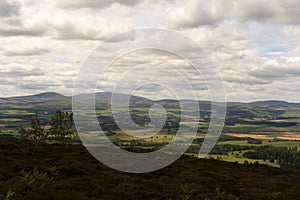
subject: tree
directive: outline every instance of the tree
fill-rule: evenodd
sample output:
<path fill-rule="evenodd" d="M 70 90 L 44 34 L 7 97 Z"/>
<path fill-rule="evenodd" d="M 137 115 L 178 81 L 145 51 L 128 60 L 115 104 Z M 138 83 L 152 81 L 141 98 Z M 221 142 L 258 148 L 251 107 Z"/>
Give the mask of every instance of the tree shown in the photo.
<path fill-rule="evenodd" d="M 41 126 L 40 121 L 38 115 L 37 115 L 31 118 L 31 120 L 30 125 L 31 123 L 31 128 L 29 130 L 29 134 L 34 140 L 36 144 L 47 139 L 47 135 L 48 136 L 44 129 L 45 128 Z M 26 134 L 26 131 L 22 130 L 22 132 Z"/>
<path fill-rule="evenodd" d="M 23 138 L 23 140 L 27 139 L 28 135 L 26 130 L 24 126 L 22 125 L 20 125 L 19 128 L 18 133 L 22 140 Z"/>
<path fill-rule="evenodd" d="M 65 143 L 66 135 L 70 134 L 71 129 L 73 126 L 74 125 L 73 114 L 72 112 L 62 112 L 61 110 L 57 110 L 53 116 L 52 117 L 50 123 L 51 128 L 50 129 L 50 133 L 56 137 L 60 142 L 64 144 Z"/>

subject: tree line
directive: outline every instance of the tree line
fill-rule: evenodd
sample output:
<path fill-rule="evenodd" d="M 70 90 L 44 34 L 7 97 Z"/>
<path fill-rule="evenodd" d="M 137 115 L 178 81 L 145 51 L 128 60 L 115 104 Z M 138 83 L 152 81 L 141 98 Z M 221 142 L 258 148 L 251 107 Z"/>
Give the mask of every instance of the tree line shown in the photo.
<path fill-rule="evenodd" d="M 292 147 L 290 148 L 284 147 L 283 147 L 261 146 L 254 151 L 245 152 L 243 155 L 244 157 L 252 159 L 261 159 L 265 161 L 267 160 L 271 162 L 277 162 L 281 167 L 288 168 L 293 168 L 300 169 L 300 153 L 297 149 L 297 147 Z"/>
<path fill-rule="evenodd" d="M 30 127 L 25 128 L 25 127 L 21 125 L 18 132 L 22 139 L 27 139 L 34 140 L 36 144 L 37 143 L 44 141 L 50 138 L 50 137 L 53 138 L 63 144 L 65 144 L 67 135 L 72 134 L 72 128 L 74 124 L 73 113 L 71 112 L 64 112 L 60 110 L 57 110 L 51 118 L 49 125 L 50 125 L 50 128 L 46 130 L 45 125 L 42 125 L 40 121 L 39 117 L 37 114 L 30 119 Z"/>

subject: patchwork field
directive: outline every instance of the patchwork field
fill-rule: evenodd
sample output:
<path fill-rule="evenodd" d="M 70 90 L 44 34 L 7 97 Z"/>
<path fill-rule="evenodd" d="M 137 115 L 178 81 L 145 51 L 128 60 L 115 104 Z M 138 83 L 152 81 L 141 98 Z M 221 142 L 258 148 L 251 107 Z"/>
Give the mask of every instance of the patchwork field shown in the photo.
<path fill-rule="evenodd" d="M 276 104 L 278 107 L 266 106 L 269 102 L 263 102 L 261 107 L 260 103 L 247 104 L 243 103 L 229 103 L 227 109 L 227 115 L 222 136 L 209 157 L 234 162 L 257 162 L 274 166 L 280 166 L 280 161 L 263 148 L 266 146 L 274 148 L 272 151 L 277 151 L 278 149 L 286 154 L 288 153 L 299 159 L 294 150 L 299 153 L 300 145 L 300 106 L 294 104 L 290 104 L 290 108 L 286 103 L 281 107 Z M 169 100 L 153 101 L 138 97 L 134 97 L 129 107 L 129 112 L 133 121 L 140 126 L 145 128 L 143 131 L 145 137 L 150 132 L 153 127 L 146 127 L 152 121 L 149 117 L 149 110 L 153 103 L 158 103 L 166 110 L 167 118 L 163 128 L 156 134 L 144 138 L 134 137 L 135 134 L 141 134 L 138 130 L 130 129 L 121 131 L 113 117 L 109 99 L 111 94 L 103 93 L 95 95 L 100 99 L 106 99 L 98 102 L 95 107 L 99 123 L 102 129 L 113 143 L 121 148 L 142 151 L 152 151 L 165 145 L 172 141 L 180 126 L 184 126 L 187 131 L 192 129 L 198 126 L 198 132 L 193 144 L 186 153 L 188 155 L 196 155 L 200 148 L 209 126 L 210 106 L 210 102 L 199 102 L 200 116 L 200 120 L 195 120 L 194 107 L 187 108 L 185 118 L 189 119 L 181 123 L 181 110 L 177 101 Z M 17 99 L 14 98 L 11 102 L 8 98 L 7 103 L 0 103 L 0 136 L 7 137 L 19 137 L 18 131 L 20 126 L 26 127 L 30 127 L 30 121 L 31 117 L 38 115 L 43 126 L 49 126 L 49 121 L 56 110 L 71 111 L 71 98 L 56 94 L 41 94 L 37 97 L 26 97 L 24 103 L 20 97 L 16 103 L 11 103 Z M 75 143 L 81 142 L 75 132 L 72 136 L 68 136 L 68 142 Z M 268 159 L 256 154 L 257 151 L 264 151 L 264 154 L 268 154 Z M 97 133 L 91 135 L 88 137 L 98 137 Z M 257 157 L 257 159 L 246 158 L 244 155 L 251 157 Z M 189 101 L 185 101 L 184 104 L 189 105 Z M 122 100 L 122 94 L 118 97 Z M 160 111 L 155 114 L 163 113 Z"/>

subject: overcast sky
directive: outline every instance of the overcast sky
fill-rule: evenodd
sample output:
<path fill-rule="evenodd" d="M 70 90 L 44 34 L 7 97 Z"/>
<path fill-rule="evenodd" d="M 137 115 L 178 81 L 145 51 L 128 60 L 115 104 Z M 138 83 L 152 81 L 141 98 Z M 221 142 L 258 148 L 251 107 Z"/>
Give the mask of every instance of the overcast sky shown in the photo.
<path fill-rule="evenodd" d="M 223 79 L 228 101 L 248 101 L 272 99 L 300 102 L 300 0 L 250 0 L 175 0 L 68 0 L 0 0 L 0 97 L 24 95 L 52 91 L 67 95 L 71 95 L 73 91 L 73 84 L 79 69 L 85 60 L 101 42 L 117 34 L 140 27 L 162 27 L 174 30 L 192 39 L 206 50 L 212 61 L 216 63 Z M 128 66 L 128 59 L 124 58 Z M 116 74 L 122 73 L 114 70 Z M 155 90 L 149 92 L 155 94 Z"/>

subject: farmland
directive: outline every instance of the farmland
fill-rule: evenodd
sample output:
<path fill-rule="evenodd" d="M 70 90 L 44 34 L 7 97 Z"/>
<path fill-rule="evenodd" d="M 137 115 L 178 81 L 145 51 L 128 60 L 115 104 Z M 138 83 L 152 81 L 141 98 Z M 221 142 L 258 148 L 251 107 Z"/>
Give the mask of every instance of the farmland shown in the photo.
<path fill-rule="evenodd" d="M 242 103 L 228 103 L 227 114 L 222 136 L 216 146 L 217 150 L 206 157 L 220 159 L 225 161 L 242 163 L 247 162 L 254 163 L 256 162 L 278 167 L 279 165 L 277 160 L 271 162 L 265 159 L 251 159 L 243 156 L 245 152 L 254 151 L 259 151 L 259 147 L 270 146 L 276 148 L 283 148 L 290 149 L 296 147 L 296 151 L 300 151 L 300 108 L 293 104 L 282 107 L 279 104 L 274 107 L 265 105 L 266 103 L 262 106 L 257 103 L 248 104 Z M 153 103 L 157 103 L 165 108 L 167 116 L 167 120 L 162 129 L 156 134 L 149 137 L 139 138 L 133 135 L 140 134 L 140 130 L 129 129 L 125 131 L 119 128 L 113 117 L 109 99 L 110 95 L 105 93 L 96 95 L 98 98 L 96 105 L 96 111 L 99 123 L 102 129 L 113 143 L 121 148 L 130 150 L 130 148 L 152 151 L 162 147 L 172 141 L 180 126 L 184 126 L 186 131 L 193 130 L 193 127 L 198 126 L 198 130 L 193 144 L 186 153 L 187 155 L 196 156 L 206 135 L 210 120 L 209 117 L 211 104 L 208 102 L 199 102 L 200 118 L 197 122 L 194 119 L 194 112 L 192 107 L 187 110 L 189 121 L 180 122 L 180 107 L 178 102 L 173 100 L 161 100 L 156 102 L 135 96 L 129 107 L 129 112 L 133 121 L 137 124 L 145 128 L 142 132 L 150 132 L 153 127 L 147 127 L 150 121 L 149 114 L 149 110 Z M 7 137 L 11 136 L 18 137 L 18 131 L 20 126 L 29 127 L 30 117 L 38 115 L 43 125 L 48 125 L 51 117 L 56 110 L 71 110 L 71 98 L 56 94 L 47 93 L 25 98 L 15 98 L 4 103 L 0 103 L 0 127 L 1 135 Z M 221 151 L 225 145 L 231 145 L 233 148 L 224 152 Z M 74 134 L 74 139 L 68 142 L 75 143 L 80 142 Z M 237 148 L 245 149 L 236 151 Z"/>

